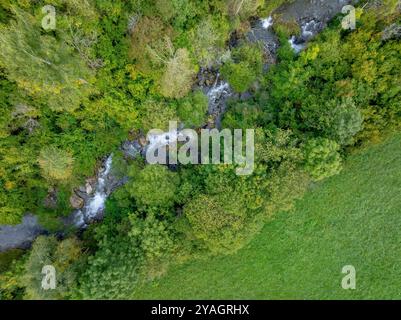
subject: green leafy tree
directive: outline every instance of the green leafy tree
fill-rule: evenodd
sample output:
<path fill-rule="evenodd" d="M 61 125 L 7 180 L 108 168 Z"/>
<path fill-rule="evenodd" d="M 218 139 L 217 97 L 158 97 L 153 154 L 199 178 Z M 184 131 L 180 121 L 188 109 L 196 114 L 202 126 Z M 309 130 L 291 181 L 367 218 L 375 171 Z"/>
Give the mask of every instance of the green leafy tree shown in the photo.
<path fill-rule="evenodd" d="M 89 257 L 87 266 L 84 272 L 80 275 L 79 282 L 78 297 L 84 299 L 125 299 L 131 295 L 138 283 L 140 261 L 138 254 L 138 245 L 136 241 L 127 235 L 129 228 L 129 224 L 124 222 L 112 229 L 113 235 L 98 236 L 99 247 L 95 254 Z"/>
<path fill-rule="evenodd" d="M 263 115 L 260 106 L 252 102 L 249 101 L 245 102 L 234 102 L 229 104 L 229 108 L 224 115 L 222 123 L 223 127 L 227 128 L 236 129 L 240 128 L 244 130 L 252 128 L 261 123 Z"/>
<path fill-rule="evenodd" d="M 348 99 L 341 104 L 336 107 L 331 111 L 332 115 L 332 124 L 328 130 L 331 137 L 341 145 L 348 145 L 354 142 L 354 137 L 358 132 L 362 130 L 363 122 L 363 117 L 360 111 L 353 102 L 352 100 Z"/>
<path fill-rule="evenodd" d="M 177 190 L 179 183 L 179 177 L 176 173 L 169 171 L 166 166 L 158 165 L 148 165 L 143 169 L 139 169 L 135 166 L 131 167 L 129 174 L 132 178 L 132 180 L 127 186 L 127 190 L 140 206 L 151 206 L 169 207 L 173 205 L 175 200 L 177 197 Z"/>
<path fill-rule="evenodd" d="M 141 122 L 141 128 L 146 132 L 153 129 L 159 129 L 164 131 L 168 130 L 170 121 L 178 121 L 178 117 L 174 105 L 156 101 L 157 100 L 148 100 L 142 105 L 143 111 Z"/>
<path fill-rule="evenodd" d="M 130 53 L 136 64 L 136 67 L 142 72 L 150 74 L 154 73 L 160 75 L 160 65 L 165 58 L 166 50 L 166 38 L 170 39 L 173 34 L 171 27 L 165 26 L 161 19 L 156 17 L 149 18 L 145 16 L 146 17 L 139 18 L 131 31 L 131 48 Z"/>
<path fill-rule="evenodd" d="M 322 138 L 314 139 L 307 142 L 304 149 L 305 155 L 305 169 L 309 172 L 313 179 L 317 181 L 330 177 L 339 173 L 342 168 L 341 157 L 339 153 L 339 145 L 334 141 Z"/>
<path fill-rule="evenodd" d="M 188 127 L 194 127 L 196 128 L 201 126 L 206 122 L 206 118 L 208 107 L 208 98 L 200 91 L 196 91 L 196 92 L 185 98 L 180 101 L 179 102 L 178 108 L 177 112 L 179 117 L 184 123 Z"/>
<path fill-rule="evenodd" d="M 202 241 L 213 254 L 228 254 L 236 252 L 252 239 L 252 237 L 262 224 L 258 222 L 258 218 L 250 214 L 243 201 L 241 195 L 231 191 L 225 190 L 225 193 L 220 195 L 200 194 L 187 203 L 184 208 L 184 213 L 190 224 L 196 238 Z"/>
<path fill-rule="evenodd" d="M 0 44 L 2 48 L 0 55 L 0 63 L 6 68 L 9 78 L 17 83 L 19 87 L 26 90 L 30 94 L 42 100 L 54 110 L 75 110 L 90 91 L 88 84 L 90 73 L 81 59 L 75 55 L 72 48 L 67 45 L 65 41 L 60 41 L 49 34 L 42 34 L 38 23 L 34 17 L 18 9 L 14 9 L 16 21 L 11 21 L 9 26 L 3 26 L 0 35 Z"/>
<path fill-rule="evenodd" d="M 194 55 L 202 67 L 210 67 L 217 63 L 218 61 L 224 54 L 225 41 L 227 40 L 228 29 L 228 25 L 224 20 L 216 21 L 211 18 L 209 18 L 200 22 L 198 26 L 192 31 L 191 35 L 191 39 Z"/>
<path fill-rule="evenodd" d="M 71 177 L 73 166 L 74 161 L 70 153 L 69 153 L 54 146 L 49 146 L 43 148 L 40 153 L 38 161 L 42 171 L 43 176 L 51 181 L 61 182 L 66 181 Z"/>
<path fill-rule="evenodd" d="M 170 263 L 174 261 L 174 255 L 177 250 L 179 250 L 175 235 L 172 226 L 171 221 L 163 221 L 157 218 L 156 215 L 160 215 L 160 211 L 148 210 L 145 219 L 138 217 L 138 214 L 132 214 L 129 218 L 132 227 L 128 236 L 138 239 L 139 247 L 143 261 L 143 266 L 141 267 L 142 273 L 147 279 L 154 279 L 155 277 L 159 277 L 165 273 Z"/>
<path fill-rule="evenodd" d="M 240 93 L 244 92 L 249 89 L 251 85 L 255 82 L 262 72 L 263 64 L 263 58 L 262 53 L 260 49 L 257 45 L 243 45 L 232 52 L 232 60 L 223 65 L 221 69 L 222 74 L 228 81 L 235 91 Z"/>

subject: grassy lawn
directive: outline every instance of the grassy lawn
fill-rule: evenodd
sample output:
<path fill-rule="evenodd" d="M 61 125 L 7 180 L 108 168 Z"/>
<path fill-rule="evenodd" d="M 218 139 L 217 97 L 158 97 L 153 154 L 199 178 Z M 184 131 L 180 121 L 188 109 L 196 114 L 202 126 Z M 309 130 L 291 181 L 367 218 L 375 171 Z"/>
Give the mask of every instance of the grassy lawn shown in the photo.
<path fill-rule="evenodd" d="M 195 261 L 176 268 L 172 268 L 166 276 L 139 289 L 135 295 L 135 299 L 349 299 L 371 299 L 376 298 L 401 299 L 401 135 L 398 135 L 380 145 L 374 146 L 349 158 L 341 174 L 313 187 L 292 213 L 281 213 L 272 221 L 266 225 L 263 231 L 249 246 L 232 256 L 218 257 L 205 261 Z M 342 266 L 351 264 L 356 268 L 357 278 L 357 290 L 345 290 L 341 288 Z"/>

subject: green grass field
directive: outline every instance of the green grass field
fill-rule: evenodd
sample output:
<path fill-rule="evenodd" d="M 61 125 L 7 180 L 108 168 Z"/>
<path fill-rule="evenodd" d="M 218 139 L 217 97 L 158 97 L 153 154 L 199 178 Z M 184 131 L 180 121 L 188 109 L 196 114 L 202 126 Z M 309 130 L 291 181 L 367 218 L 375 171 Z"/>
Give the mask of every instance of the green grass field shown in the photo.
<path fill-rule="evenodd" d="M 218 257 L 205 261 L 195 261 L 179 267 L 171 268 L 168 274 L 159 280 L 138 289 L 134 296 L 135 299 L 381 299 L 401 299 L 401 134 L 383 143 L 348 158 L 343 173 L 315 186 L 309 191 L 303 200 L 298 202 L 294 212 L 278 214 L 263 230 L 251 244 L 233 256 Z M 342 266 L 350 264 L 356 268 L 356 290 L 345 290 L 341 288 Z"/>

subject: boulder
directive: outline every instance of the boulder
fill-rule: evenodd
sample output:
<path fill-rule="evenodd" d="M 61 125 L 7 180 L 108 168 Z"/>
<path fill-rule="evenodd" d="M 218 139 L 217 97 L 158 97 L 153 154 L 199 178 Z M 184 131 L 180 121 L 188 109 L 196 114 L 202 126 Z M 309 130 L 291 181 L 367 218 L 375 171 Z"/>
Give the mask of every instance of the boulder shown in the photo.
<path fill-rule="evenodd" d="M 70 198 L 70 202 L 71 206 L 75 209 L 81 209 L 84 205 L 84 200 L 80 197 L 74 193 Z"/>
<path fill-rule="evenodd" d="M 88 195 L 92 195 L 94 193 L 96 185 L 96 178 L 92 177 L 94 178 L 89 178 L 86 180 L 85 189 L 85 190 Z"/>
<path fill-rule="evenodd" d="M 94 191 L 92 186 L 91 184 L 87 182 L 85 186 L 85 189 L 87 190 L 85 190 L 88 195 L 91 195 L 93 192 Z"/>

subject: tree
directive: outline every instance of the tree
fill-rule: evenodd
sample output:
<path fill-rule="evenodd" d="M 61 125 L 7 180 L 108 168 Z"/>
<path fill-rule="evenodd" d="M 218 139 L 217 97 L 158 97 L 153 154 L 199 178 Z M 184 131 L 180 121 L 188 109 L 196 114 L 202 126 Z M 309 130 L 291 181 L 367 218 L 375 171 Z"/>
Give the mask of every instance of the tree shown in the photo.
<path fill-rule="evenodd" d="M 185 96 L 190 90 L 192 86 L 193 80 L 196 73 L 195 68 L 192 63 L 187 49 L 181 48 L 176 51 L 172 56 L 166 63 L 166 67 L 163 75 L 160 81 L 160 91 L 165 97 L 172 98 L 180 98 Z"/>
<path fill-rule="evenodd" d="M 360 111 L 356 106 L 352 99 L 347 99 L 342 103 L 331 110 L 332 124 L 327 130 L 331 138 L 336 141 L 341 145 L 349 145 L 354 142 L 353 138 L 358 132 L 362 130 L 363 124 L 363 117 Z"/>
<path fill-rule="evenodd" d="M 317 181 L 330 177 L 337 174 L 341 171 L 342 167 L 341 161 L 341 157 L 339 153 L 339 145 L 334 141 L 322 138 L 315 139 L 309 140 L 305 146 L 304 153 L 305 151 L 305 168 L 307 172 L 309 172 L 312 178 Z"/>
<path fill-rule="evenodd" d="M 287 162 L 297 165 L 302 164 L 304 157 L 302 150 L 299 146 L 298 140 L 291 130 L 278 129 L 273 131 L 260 129 L 257 129 L 256 134 L 255 154 L 258 162 L 265 164 L 270 168 L 278 168 L 282 163 Z"/>
<path fill-rule="evenodd" d="M 22 300 L 24 293 L 24 287 L 21 280 L 24 274 L 24 267 L 26 256 L 23 256 L 24 252 L 20 249 L 14 249 L 0 254 L 0 300 Z"/>
<path fill-rule="evenodd" d="M 177 190 L 179 183 L 179 177 L 176 173 L 169 171 L 167 167 L 160 165 L 149 165 L 141 170 L 134 166 L 131 167 L 129 174 L 132 178 L 132 180 L 127 186 L 127 190 L 135 199 L 139 206 L 146 206 L 153 207 L 151 206 L 169 207 L 173 205 L 177 195 Z"/>
<path fill-rule="evenodd" d="M 240 194 L 226 189 L 224 193 L 212 195 L 208 194 L 200 194 L 187 203 L 184 208 L 184 213 L 190 224 L 196 238 L 202 241 L 213 254 L 230 254 L 235 252 L 241 248 L 252 239 L 253 236 L 263 224 L 259 222 L 260 216 L 253 216 L 245 205 Z"/>
<path fill-rule="evenodd" d="M 170 227 L 166 221 L 161 221 L 156 218 L 155 214 L 149 211 L 145 219 L 139 218 L 137 214 L 130 215 L 130 222 L 132 227 L 129 233 L 129 236 L 138 238 L 140 242 L 139 246 L 143 252 L 145 258 L 150 260 L 157 259 L 164 255 L 166 255 L 172 250 L 174 243 L 172 237 Z"/>
<path fill-rule="evenodd" d="M 199 63 L 203 67 L 210 67 L 218 62 L 219 58 L 223 55 L 224 51 L 226 36 L 228 32 L 228 28 L 224 20 L 216 21 L 210 18 L 208 18 L 200 22 L 198 26 L 192 31 L 191 35 L 191 39 L 194 55 Z"/>
<path fill-rule="evenodd" d="M 143 50 L 146 52 L 135 53 L 134 55 L 141 65 L 146 62 L 150 66 L 142 70 L 150 74 L 154 71 L 153 75 L 156 79 L 160 78 L 158 82 L 160 86 L 160 91 L 163 96 L 170 98 L 180 98 L 186 95 L 191 88 L 193 78 L 196 72 L 195 67 L 192 62 L 188 50 L 185 48 L 175 49 L 170 36 L 166 35 L 163 38 L 163 34 L 151 35 L 157 39 L 142 39 L 142 41 L 150 41 Z M 144 58 L 144 62 L 139 62 Z"/>
<path fill-rule="evenodd" d="M 49 146 L 43 148 L 40 153 L 38 161 L 42 171 L 42 175 L 47 179 L 51 181 L 60 182 L 64 182 L 68 180 L 72 174 L 73 164 L 74 161 L 70 153 L 60 149 L 54 146 Z"/>
<path fill-rule="evenodd" d="M 115 235 L 105 235 L 99 238 L 99 247 L 95 254 L 89 257 L 87 266 L 85 270 L 80 276 L 79 280 L 78 297 L 82 299 L 125 299 L 131 295 L 135 288 L 138 282 L 140 262 L 137 241 L 131 237 L 127 236 L 127 231 L 124 229 L 129 229 L 129 224 L 124 222 L 112 229 Z"/>
<path fill-rule="evenodd" d="M 135 60 L 137 68 L 141 71 L 148 74 L 154 73 L 159 74 L 160 64 L 165 57 L 161 58 L 165 51 L 166 42 L 165 38 L 170 39 L 173 35 L 171 27 L 165 26 L 159 18 L 150 18 L 145 16 L 139 19 L 131 32 L 131 48 L 130 53 L 132 58 Z"/>
<path fill-rule="evenodd" d="M 264 5 L 265 0 L 229 0 L 228 3 L 228 10 L 230 15 L 234 17 L 239 16 L 244 20 L 248 18 L 250 16 L 257 13 L 256 12 L 257 10 Z"/>
<path fill-rule="evenodd" d="M 178 248 L 172 226 L 170 221 L 163 221 L 155 217 L 161 213 L 155 210 L 147 210 L 145 219 L 140 218 L 141 213 L 131 214 L 129 218 L 132 227 L 129 233 L 129 236 L 138 240 L 138 247 L 141 253 L 141 259 L 143 259 L 143 265 L 141 268 L 145 276 L 150 279 L 160 276 L 166 271 L 168 265 L 172 262 L 174 253 Z"/>
<path fill-rule="evenodd" d="M 76 267 L 81 255 L 81 250 L 80 243 L 74 238 L 65 239 L 59 243 L 55 237 L 40 236 L 35 241 L 25 265 L 25 273 L 22 279 L 22 283 L 25 287 L 27 299 L 64 299 L 70 297 L 75 286 L 77 273 Z M 53 290 L 42 290 L 42 280 L 44 276 L 42 273 L 43 266 L 54 266 L 56 273 L 55 272 L 56 288 Z"/>
<path fill-rule="evenodd" d="M 260 123 L 261 123 L 262 113 L 261 109 L 259 105 L 250 101 L 242 102 L 237 101 L 229 104 L 229 109 L 225 112 L 224 117 L 222 123 L 223 127 L 227 128 L 236 129 L 241 129 L 245 130 L 254 127 Z"/>
<path fill-rule="evenodd" d="M 60 41 L 48 34 L 42 35 L 37 23 L 33 17 L 18 9 L 14 10 L 16 21 L 11 21 L 9 27 L 3 27 L 0 36 L 0 44 L 2 48 L 0 55 L 0 63 L 7 69 L 9 78 L 17 83 L 19 87 L 26 90 L 30 94 L 40 99 L 54 110 L 73 110 L 79 107 L 82 100 L 88 95 L 89 91 L 88 81 L 90 74 L 82 60 L 74 54 L 72 48 L 67 45 L 65 41 Z"/>
<path fill-rule="evenodd" d="M 141 128 L 146 132 L 153 129 L 159 129 L 164 131 L 168 130 L 170 121 L 178 121 L 178 117 L 175 109 L 173 104 L 168 104 L 154 100 L 147 100 L 142 106 L 142 111 Z"/>
<path fill-rule="evenodd" d="M 196 92 L 185 98 L 180 101 L 179 102 L 178 108 L 177 112 L 179 117 L 184 123 L 188 127 L 192 127 L 197 128 L 202 126 L 206 122 L 205 120 L 208 108 L 208 100 L 207 96 L 202 93 L 202 91 L 196 91 Z"/>
<path fill-rule="evenodd" d="M 262 52 L 257 45 L 243 45 L 232 52 L 232 60 L 228 61 L 221 69 L 222 74 L 228 81 L 235 91 L 240 93 L 244 92 L 250 88 L 250 87 L 262 73 L 263 63 L 263 59 Z"/>

